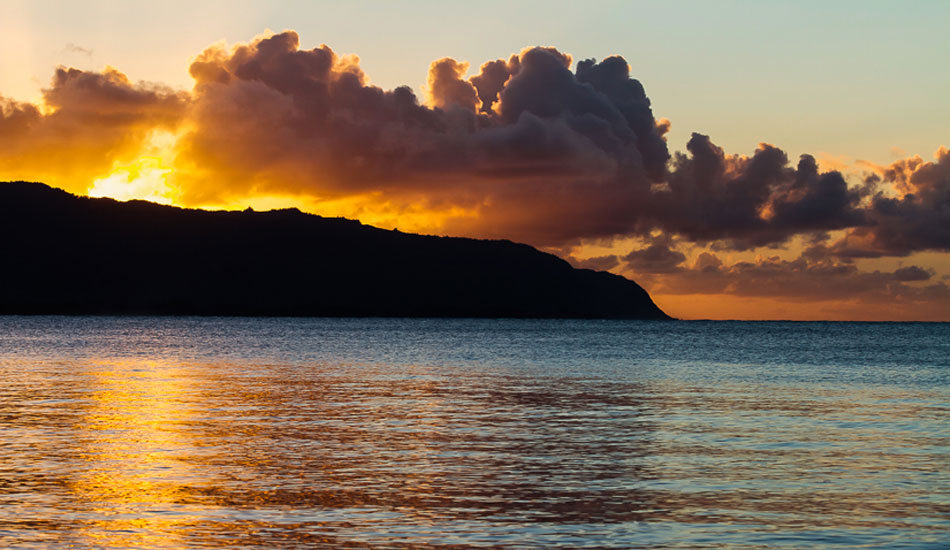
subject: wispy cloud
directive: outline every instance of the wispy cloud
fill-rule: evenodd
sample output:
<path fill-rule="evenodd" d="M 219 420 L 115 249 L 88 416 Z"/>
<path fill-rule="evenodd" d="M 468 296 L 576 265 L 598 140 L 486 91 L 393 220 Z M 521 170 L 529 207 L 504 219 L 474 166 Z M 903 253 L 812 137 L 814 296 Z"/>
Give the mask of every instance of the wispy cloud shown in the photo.
<path fill-rule="evenodd" d="M 83 55 L 88 57 L 92 57 L 94 53 L 93 49 L 83 47 L 70 42 L 66 44 L 62 51 L 66 53 L 74 53 Z"/>

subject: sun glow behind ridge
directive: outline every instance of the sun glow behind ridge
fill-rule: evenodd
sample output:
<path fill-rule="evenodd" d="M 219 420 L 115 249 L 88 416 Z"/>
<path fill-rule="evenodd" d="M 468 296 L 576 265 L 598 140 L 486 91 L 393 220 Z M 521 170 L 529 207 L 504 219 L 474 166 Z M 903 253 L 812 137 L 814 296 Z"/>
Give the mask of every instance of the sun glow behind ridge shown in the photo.
<path fill-rule="evenodd" d="M 130 162 L 117 161 L 113 163 L 112 171 L 108 175 L 96 179 L 88 192 L 89 197 L 108 197 L 123 201 L 138 199 L 169 205 L 177 203 L 178 193 L 176 188 L 169 183 L 168 177 L 173 171 L 175 148 L 179 135 L 163 130 L 153 130 L 140 155 Z"/>
<path fill-rule="evenodd" d="M 782 318 L 904 319 L 903 310 L 913 319 L 932 318 L 920 308 L 931 305 L 943 320 L 948 298 L 945 247 L 939 237 L 941 196 L 950 154 L 939 148 L 934 163 L 896 148 L 890 161 L 867 161 L 855 154 L 807 156 L 796 166 L 793 153 L 762 142 L 751 156 L 720 147 L 706 133 L 694 133 L 683 156 L 670 161 L 670 121 L 645 112 L 641 137 L 652 136 L 652 146 L 631 157 L 565 123 L 577 107 L 568 98 L 549 111 L 533 104 L 532 82 L 544 75 L 561 74 L 566 98 L 587 89 L 589 70 L 609 71 L 618 84 L 640 83 L 630 75 L 640 71 L 618 56 L 573 69 L 570 55 L 555 48 L 532 48 L 483 64 L 475 76 L 468 61 L 447 56 L 432 62 L 420 96 L 408 88 L 373 88 L 356 55 L 336 53 L 324 44 L 308 50 L 294 31 L 266 32 L 247 42 L 219 41 L 190 59 L 191 90 L 131 78 L 110 66 L 100 71 L 61 66 L 34 105 L 0 99 L 0 179 L 41 181 L 75 194 L 204 210 L 258 211 L 295 208 L 312 215 L 353 219 L 367 225 L 413 233 L 522 241 L 588 269 L 606 270 L 638 281 L 675 317 L 688 318 Z M 536 113 L 539 134 L 526 131 L 518 112 Z M 703 168 L 703 154 L 715 159 L 716 170 Z M 649 105 L 643 90 L 630 97 Z"/>

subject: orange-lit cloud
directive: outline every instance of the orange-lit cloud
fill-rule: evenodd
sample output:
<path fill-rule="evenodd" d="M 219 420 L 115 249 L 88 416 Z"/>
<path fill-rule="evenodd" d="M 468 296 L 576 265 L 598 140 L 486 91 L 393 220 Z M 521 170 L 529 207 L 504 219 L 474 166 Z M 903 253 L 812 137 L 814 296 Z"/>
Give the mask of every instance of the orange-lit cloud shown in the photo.
<path fill-rule="evenodd" d="M 447 57 L 433 62 L 430 66 L 427 84 L 427 103 L 431 106 L 444 109 L 455 105 L 473 113 L 478 103 L 478 97 L 474 86 L 464 78 L 470 65 L 466 62 L 460 62 Z"/>
<path fill-rule="evenodd" d="M 927 162 L 917 155 L 899 160 L 886 167 L 878 167 L 879 176 L 872 177 L 869 182 L 878 186 L 863 212 L 868 222 L 850 228 L 844 237 L 825 247 L 823 252 L 838 257 L 864 257 L 905 256 L 914 252 L 930 250 L 950 251 L 950 150 L 942 146 L 934 155 L 935 161 Z M 886 193 L 884 189 L 893 190 L 897 193 Z"/>
<path fill-rule="evenodd" d="M 341 58 L 327 46 L 300 51 L 296 33 L 285 32 L 231 48 L 216 45 L 202 53 L 190 67 L 196 83 L 187 118 L 193 129 L 180 138 L 173 181 L 184 204 L 229 203 L 242 196 L 268 194 L 299 196 L 326 202 L 372 196 L 395 212 L 424 209 L 440 225 L 429 230 L 471 235 L 507 237 L 541 244 L 629 231 L 637 199 L 649 183 L 663 177 L 669 154 L 642 87 L 629 77 L 629 67 L 620 58 L 579 63 L 576 74 L 570 70 L 571 57 L 552 48 L 530 48 L 504 63 L 504 80 L 493 87 L 479 86 L 489 76 L 464 77 L 469 64 L 445 57 L 431 64 L 425 106 L 407 86 L 387 92 L 370 84 L 354 58 Z"/>
<path fill-rule="evenodd" d="M 356 56 L 339 56 L 326 45 L 301 51 L 296 33 L 288 31 L 233 46 L 213 45 L 196 57 L 189 68 L 196 84 L 190 95 L 147 84 L 133 84 L 114 68 L 97 73 L 60 69 L 45 94 L 48 114 L 33 106 L 9 103 L 4 110 L 2 139 L 14 145 L 2 157 L 5 179 L 48 179 L 66 189 L 84 191 L 125 184 L 188 206 L 238 204 L 261 196 L 295 198 L 302 203 L 345 206 L 342 216 L 375 209 L 377 219 L 413 211 L 436 223 L 429 231 L 516 239 L 546 246 L 662 230 L 690 241 L 740 249 L 782 245 L 795 235 L 868 226 L 867 186 L 850 187 L 840 172 L 821 172 L 813 158 L 805 154 L 794 167 L 780 148 L 764 144 L 749 157 L 725 153 L 706 136 L 694 134 L 685 152 L 671 159 L 665 138 L 670 121 L 655 118 L 642 85 L 630 77 L 628 64 L 621 57 L 574 62 L 571 56 L 549 47 L 528 48 L 510 58 L 483 63 L 478 74 L 467 77 L 468 63 L 444 58 L 431 63 L 424 106 L 407 86 L 387 91 L 369 84 Z M 159 166 L 148 150 L 156 129 L 175 134 L 174 153 Z M 129 178 L 138 164 L 151 170 L 149 185 Z M 890 178 L 899 188 L 908 184 L 896 176 Z"/>
<path fill-rule="evenodd" d="M 44 94 L 44 104 L 40 106 L 0 99 L 0 177 L 7 179 L 43 180 L 72 191 L 85 192 L 94 179 L 110 172 L 114 163 L 134 160 L 153 132 L 159 129 L 173 129 L 182 121 L 189 100 L 187 94 L 158 85 L 131 83 L 123 73 L 108 67 L 101 74 L 59 67 Z"/>
<path fill-rule="evenodd" d="M 112 67 L 99 72 L 58 68 L 39 106 L 0 99 L 0 179 L 41 180 L 75 192 L 168 202 L 188 206 L 262 207 L 299 205 L 304 210 L 421 232 L 512 239 L 571 254 L 571 246 L 636 238 L 645 244 L 638 249 L 614 249 L 573 260 L 580 265 L 630 274 L 668 295 L 784 296 L 791 300 L 823 301 L 834 295 L 885 302 L 943 300 L 947 284 L 927 266 L 862 272 L 859 259 L 905 256 L 923 251 L 950 252 L 950 152 L 942 148 L 930 163 L 914 155 L 882 167 L 825 154 L 790 160 L 782 149 L 765 143 L 748 156 L 726 152 L 708 136 L 694 133 L 682 153 L 670 154 L 666 138 L 671 121 L 656 118 L 644 89 L 622 57 L 578 61 L 553 47 L 536 47 L 481 64 L 474 75 L 469 62 L 445 57 L 431 63 L 422 102 L 408 86 L 385 90 L 371 84 L 355 55 L 339 55 L 327 46 L 300 50 L 298 34 L 287 30 L 230 47 L 222 43 L 207 47 L 189 65 L 195 88 L 186 93 L 155 84 L 133 82 Z M 794 259 L 724 262 L 717 253 L 784 249 L 793 246 Z"/>
<path fill-rule="evenodd" d="M 945 320 L 950 309 L 950 277 L 940 275 L 935 269 L 912 264 L 899 266 L 888 271 L 860 269 L 853 261 L 826 256 L 811 247 L 792 259 L 784 259 L 778 256 L 757 256 L 753 259 L 728 262 L 714 252 L 702 251 L 691 260 L 676 248 L 677 243 L 662 235 L 623 255 L 608 255 L 572 262 L 579 267 L 606 269 L 629 276 L 646 287 L 662 307 L 672 314 L 687 318 L 792 319 Z M 715 309 L 709 309 L 703 303 L 717 302 Z M 758 299 L 760 308 L 751 307 Z"/>

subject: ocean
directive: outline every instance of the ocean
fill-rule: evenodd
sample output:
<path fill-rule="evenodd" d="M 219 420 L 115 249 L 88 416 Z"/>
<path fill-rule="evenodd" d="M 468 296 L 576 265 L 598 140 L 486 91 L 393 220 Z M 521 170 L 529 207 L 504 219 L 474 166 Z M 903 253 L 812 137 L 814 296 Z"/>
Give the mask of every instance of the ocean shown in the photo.
<path fill-rule="evenodd" d="M 518 320 L 107 317 L 0 317 L 0 547 L 9 548 L 650 548 L 947 548 L 950 535 L 950 324 Z"/>

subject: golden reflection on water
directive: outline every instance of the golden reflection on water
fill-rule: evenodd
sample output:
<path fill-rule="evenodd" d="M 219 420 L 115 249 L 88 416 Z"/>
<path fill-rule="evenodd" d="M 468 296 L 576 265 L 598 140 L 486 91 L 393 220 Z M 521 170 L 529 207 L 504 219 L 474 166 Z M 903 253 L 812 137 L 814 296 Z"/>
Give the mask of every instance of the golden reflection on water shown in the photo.
<path fill-rule="evenodd" d="M 815 530 L 878 532 L 894 540 L 906 529 L 932 538 L 948 511 L 945 494 L 929 494 L 921 479 L 938 484 L 948 476 L 938 463 L 948 440 L 932 430 L 945 416 L 937 395 L 863 387 L 817 390 L 786 385 L 761 388 L 722 383 L 715 386 L 557 375 L 526 377 L 518 373 L 429 367 L 258 363 L 213 363 L 111 358 L 41 366 L 0 367 L 10 383 L 0 396 L 0 419 L 26 431 L 6 432 L 27 457 L 8 486 L 43 497 L 30 525 L 78 548 L 163 548 L 304 545 L 368 548 L 411 548 L 425 545 L 472 549 L 517 544 L 538 547 L 606 540 L 616 547 L 635 546 L 638 531 L 661 533 L 660 542 L 694 537 L 708 547 L 731 547 L 748 537 Z M 587 530 L 591 539 L 570 538 Z M 0 449 L 5 462 L 16 457 Z"/>
<path fill-rule="evenodd" d="M 70 485 L 70 491 L 95 520 L 83 524 L 81 532 L 91 547 L 175 548 L 185 546 L 178 535 L 198 518 L 196 510 L 179 506 L 189 481 L 204 477 L 183 457 L 183 451 L 196 444 L 182 428 L 188 424 L 191 412 L 188 400 L 190 379 L 186 367 L 159 361 L 114 360 L 83 364 L 89 387 L 87 405 L 78 419 L 79 457 L 85 464 Z"/>

